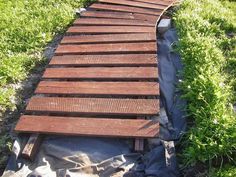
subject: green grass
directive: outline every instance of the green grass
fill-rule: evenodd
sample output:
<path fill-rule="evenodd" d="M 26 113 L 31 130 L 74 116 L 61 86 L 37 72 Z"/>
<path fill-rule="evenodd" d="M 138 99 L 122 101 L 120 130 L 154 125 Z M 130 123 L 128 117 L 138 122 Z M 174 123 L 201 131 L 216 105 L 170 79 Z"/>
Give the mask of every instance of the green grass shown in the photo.
<path fill-rule="evenodd" d="M 236 168 L 231 166 L 231 167 L 229 166 L 227 166 L 221 169 L 212 169 L 209 175 L 211 177 L 235 177 L 236 175 Z"/>
<path fill-rule="evenodd" d="M 184 64 L 183 77 L 183 82 L 179 85 L 184 94 L 183 96 L 188 102 L 187 110 L 189 114 L 189 121 L 192 124 L 182 140 L 184 149 L 181 155 L 184 166 L 194 165 L 199 162 L 209 163 L 209 164 L 217 162 L 223 163 L 228 162 L 235 165 L 236 143 L 236 127 L 235 114 L 232 108 L 236 100 L 236 66 L 236 52 L 235 48 L 236 36 L 232 34 L 236 32 L 236 2 L 214 0 L 184 0 L 174 15 L 174 22 L 177 29 L 180 40 L 177 49 L 181 56 Z"/>
<path fill-rule="evenodd" d="M 75 17 L 75 9 L 85 6 L 93 0 L 15 0 L 0 0 L 0 122 L 3 121 L 3 116 L 6 110 L 14 110 L 16 107 L 16 100 L 21 99 L 17 95 L 18 90 L 13 86 L 24 80 L 34 68 L 37 64 L 43 61 L 42 53 L 48 43 L 52 40 L 54 36 L 65 31 L 68 25 L 72 22 Z M 10 146 L 11 139 L 10 138 L 6 131 L 1 131 L 0 138 L 0 169 L 6 161 Z"/>
<path fill-rule="evenodd" d="M 75 16 L 74 9 L 86 5 L 90 0 L 49 0 L 45 1 L 41 0 L 32 0 L 28 1 L 22 0 L 0 0 L 0 14 L 1 18 L 0 23 L 0 93 L 0 113 L 4 113 L 8 109 L 14 109 L 15 105 L 14 101 L 12 101 L 16 91 L 11 85 L 13 83 L 18 83 L 27 77 L 29 72 L 35 65 L 38 62 L 42 59 L 41 53 L 47 43 L 57 34 L 64 31 L 67 26 L 71 23 Z"/>

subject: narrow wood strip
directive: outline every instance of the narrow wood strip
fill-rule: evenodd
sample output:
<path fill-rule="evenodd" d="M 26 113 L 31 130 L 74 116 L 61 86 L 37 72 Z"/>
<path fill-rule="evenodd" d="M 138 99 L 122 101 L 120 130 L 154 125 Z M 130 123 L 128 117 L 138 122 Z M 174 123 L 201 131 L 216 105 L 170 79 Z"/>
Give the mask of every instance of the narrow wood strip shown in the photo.
<path fill-rule="evenodd" d="M 156 82 L 69 82 L 47 81 L 41 81 L 36 89 L 35 93 L 38 94 L 54 94 L 61 95 L 59 94 L 66 95 L 107 95 L 132 96 L 158 96 L 159 94 L 159 84 Z"/>
<path fill-rule="evenodd" d="M 135 19 L 130 20 L 124 19 L 116 19 L 98 18 L 80 18 L 76 20 L 75 19 L 74 25 L 87 25 L 87 26 L 91 25 L 104 26 L 104 25 L 111 26 L 150 26 L 154 27 L 156 25 L 148 21 L 134 20 Z"/>
<path fill-rule="evenodd" d="M 98 0 L 98 2 L 107 3 L 122 5 L 137 7 L 146 8 L 161 10 L 164 10 L 167 6 L 165 5 L 151 4 L 143 2 L 134 1 L 126 0 L 118 0 L 120 1 L 114 0 Z"/>
<path fill-rule="evenodd" d="M 142 152 L 144 149 L 144 139 L 142 138 L 136 138 L 134 144 L 135 142 L 134 146 L 134 150 L 138 152 Z M 137 117 L 138 120 L 145 120 L 145 117 Z"/>
<path fill-rule="evenodd" d="M 55 52 L 56 55 L 75 54 L 115 54 L 134 53 L 144 53 L 155 54 L 157 49 L 156 48 L 156 43 L 154 42 L 144 42 L 142 43 L 118 43 L 100 44 L 96 44 L 76 45 L 59 45 Z"/>
<path fill-rule="evenodd" d="M 34 159 L 39 149 L 41 142 L 43 138 L 43 136 L 37 133 L 35 134 L 30 135 L 30 136 L 21 154 L 23 158 L 24 158 L 32 160 Z M 21 121 L 18 121 L 17 125 L 20 125 L 21 123 Z M 32 128 L 35 126 L 30 127 Z"/>
<path fill-rule="evenodd" d="M 94 35 L 82 35 L 66 36 L 62 39 L 61 44 L 83 44 L 100 43 L 98 44 L 105 43 L 112 43 L 131 42 L 155 42 L 156 40 L 156 35 L 152 33 L 137 33 L 135 34 L 118 34 Z"/>
<path fill-rule="evenodd" d="M 43 116 L 25 116 L 27 115 L 21 117 L 15 129 L 16 132 L 33 133 L 49 134 L 64 135 L 89 136 L 104 137 L 111 137 L 134 138 L 139 137 L 146 138 L 153 138 L 158 137 L 159 133 L 159 124 L 157 121 L 147 120 L 123 119 L 94 118 L 72 117 L 65 117 Z"/>
<path fill-rule="evenodd" d="M 163 0 L 134 0 L 132 1 L 143 2 L 153 4 L 155 4 L 167 6 L 171 5 L 174 1 L 174 0 L 167 1 Z"/>
<path fill-rule="evenodd" d="M 152 15 L 139 14 L 135 13 L 119 12 L 100 11 L 95 11 L 90 10 L 82 12 L 80 16 L 83 17 L 93 17 L 100 18 L 117 19 L 132 19 L 148 21 L 154 25 L 156 24 L 156 19 L 157 21 L 158 16 Z"/>
<path fill-rule="evenodd" d="M 157 66 L 157 58 L 156 54 L 115 54 L 117 55 L 112 54 L 109 54 L 105 55 L 70 55 L 54 56 L 51 60 L 49 64 L 49 66 L 153 66 L 153 67 Z"/>
<path fill-rule="evenodd" d="M 79 115 L 89 114 L 90 115 L 110 115 L 131 116 L 142 116 L 155 115 L 159 114 L 159 100 L 155 99 L 119 99 L 97 98 L 74 98 L 52 97 L 33 97 L 27 105 L 26 112 L 30 112 L 53 113 L 67 113 Z"/>
<path fill-rule="evenodd" d="M 81 26 L 79 27 L 73 26 L 68 29 L 67 34 L 116 34 L 133 33 L 156 33 L 156 29 L 153 27 L 146 27 L 128 26 Z"/>
<path fill-rule="evenodd" d="M 47 68 L 43 75 L 43 79 L 84 79 L 105 80 L 148 80 L 146 79 L 153 80 L 157 80 L 158 75 L 157 68 L 153 67 L 94 67 L 95 68 L 91 67 L 87 68 Z"/>
<path fill-rule="evenodd" d="M 88 8 L 92 9 L 99 10 L 118 11 L 123 12 L 128 12 L 144 14 L 155 15 L 159 16 L 161 13 L 161 11 L 157 11 L 150 9 L 141 8 L 137 7 L 132 7 L 121 5 L 104 4 L 99 3 L 95 3 L 93 4 Z"/>
<path fill-rule="evenodd" d="M 136 152 L 140 152 L 144 151 L 144 139 L 142 138 L 136 138 L 135 141 L 134 149 Z"/>

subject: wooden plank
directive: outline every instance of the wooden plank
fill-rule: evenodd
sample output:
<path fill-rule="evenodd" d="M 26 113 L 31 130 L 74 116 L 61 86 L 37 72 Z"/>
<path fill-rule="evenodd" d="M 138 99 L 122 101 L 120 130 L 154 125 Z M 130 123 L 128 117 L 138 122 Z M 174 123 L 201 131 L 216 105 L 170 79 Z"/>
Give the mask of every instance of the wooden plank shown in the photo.
<path fill-rule="evenodd" d="M 142 138 L 137 138 L 135 139 L 134 150 L 138 152 L 142 152 L 144 149 L 144 139 Z M 138 117 L 139 120 L 145 120 L 145 117 Z"/>
<path fill-rule="evenodd" d="M 155 26 L 156 22 L 156 21 L 159 16 L 151 15 L 139 14 L 135 13 L 119 12 L 100 11 L 87 10 L 89 11 L 86 11 L 82 12 L 80 16 L 83 17 L 92 17 L 101 18 L 118 19 L 132 19 L 148 21 L 154 24 Z"/>
<path fill-rule="evenodd" d="M 40 146 L 41 142 L 43 138 L 43 136 L 37 133 L 35 134 L 30 135 L 30 136 L 21 154 L 23 158 L 24 158 L 28 159 L 33 160 L 37 153 Z M 30 127 L 32 128 L 35 126 Z"/>
<path fill-rule="evenodd" d="M 160 0 L 134 0 L 132 1 L 143 2 L 153 4 L 155 4 L 167 6 L 171 5 L 174 1 L 175 0 L 170 1 Z"/>
<path fill-rule="evenodd" d="M 158 75 L 157 68 L 153 67 L 89 67 L 87 68 L 47 68 L 43 75 L 43 79 L 76 79 L 78 80 L 83 79 L 104 80 L 148 80 L 146 79 L 153 80 L 157 80 Z"/>
<path fill-rule="evenodd" d="M 68 29 L 67 34 L 117 34 L 134 33 L 156 33 L 156 29 L 153 27 L 146 27 L 128 26 L 78 26 L 73 26 Z"/>
<path fill-rule="evenodd" d="M 98 0 L 98 2 L 107 3 L 122 5 L 130 6 L 135 7 L 147 8 L 160 10 L 164 10 L 167 6 L 165 5 L 153 4 L 142 2 L 135 1 L 125 0 L 118 0 L 120 1 L 114 0 Z"/>
<path fill-rule="evenodd" d="M 137 137 L 148 138 L 153 138 L 158 137 L 159 133 L 159 124 L 157 121 L 147 120 L 123 119 L 94 118 L 72 117 L 65 117 L 43 116 L 31 116 L 23 115 L 20 119 L 15 129 L 16 132 L 49 134 L 66 135 L 86 136 L 107 137 L 112 137 L 133 138 Z"/>
<path fill-rule="evenodd" d="M 142 43 L 119 43 L 99 44 L 93 44 L 73 45 L 59 45 L 55 52 L 56 55 L 75 54 L 117 54 L 134 53 L 138 53 L 145 54 L 143 53 L 155 54 L 157 49 L 156 48 L 156 43 L 154 42 L 144 42 Z"/>
<path fill-rule="evenodd" d="M 142 138 L 136 138 L 135 141 L 134 150 L 138 152 L 140 152 L 144 151 L 144 139 Z"/>
<path fill-rule="evenodd" d="M 146 116 L 157 115 L 159 112 L 159 99 L 121 99 L 99 98 L 74 98 L 52 97 L 33 97 L 27 105 L 26 112 L 31 113 L 29 112 L 48 113 L 57 113 L 64 114 L 83 115 L 109 115 L 132 116 Z"/>
<path fill-rule="evenodd" d="M 156 54 L 115 54 L 117 55 L 112 54 L 109 54 L 105 55 L 70 55 L 54 56 L 51 60 L 49 64 L 49 66 L 153 66 L 153 67 L 157 66 L 157 58 Z"/>
<path fill-rule="evenodd" d="M 73 24 L 74 25 L 85 25 L 89 26 L 89 25 L 106 26 L 104 25 L 111 26 L 150 26 L 155 27 L 155 24 L 152 23 L 148 21 L 137 20 L 131 19 L 133 20 L 125 19 L 116 19 L 98 18 L 80 18 L 76 20 L 75 20 Z"/>
<path fill-rule="evenodd" d="M 158 16 L 161 15 L 161 11 L 157 11 L 155 10 L 142 8 L 136 7 L 132 7 L 121 5 L 104 4 L 99 3 L 95 3 L 93 4 L 88 8 L 90 9 L 99 10 L 114 11 L 123 12 L 127 12 L 143 14 L 154 15 Z"/>
<path fill-rule="evenodd" d="M 156 40 L 156 35 L 152 33 L 137 33 L 135 34 L 115 34 L 97 35 L 80 35 L 66 36 L 62 39 L 61 44 L 83 44 L 100 43 L 98 44 L 107 43 L 112 43 L 131 42 L 155 42 Z"/>
<path fill-rule="evenodd" d="M 35 93 L 38 94 L 54 94 L 61 95 L 59 94 L 66 95 L 109 95 L 114 96 L 112 95 L 127 96 L 158 96 L 159 94 L 159 84 L 156 82 L 69 82 L 47 81 L 41 81 L 36 89 Z"/>

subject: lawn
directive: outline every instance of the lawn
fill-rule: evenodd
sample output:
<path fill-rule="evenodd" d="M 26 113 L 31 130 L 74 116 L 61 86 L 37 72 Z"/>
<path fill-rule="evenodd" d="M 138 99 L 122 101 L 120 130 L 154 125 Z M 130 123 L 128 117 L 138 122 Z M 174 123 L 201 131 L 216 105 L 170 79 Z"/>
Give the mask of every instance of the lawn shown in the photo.
<path fill-rule="evenodd" d="M 182 58 L 185 67 L 182 73 L 184 79 L 180 86 L 183 92 L 183 96 L 188 102 L 187 110 L 189 114 L 188 116 L 189 128 L 182 141 L 183 151 L 180 155 L 182 162 L 183 168 L 196 165 L 201 162 L 205 164 L 212 176 L 226 176 L 235 175 L 236 169 L 232 167 L 235 165 L 236 145 L 236 127 L 235 114 L 233 110 L 233 106 L 236 102 L 236 23 L 236 1 L 206 0 L 185 0 L 176 10 L 173 17 L 175 25 L 177 29 L 180 40 L 176 49 L 180 54 Z"/>
<path fill-rule="evenodd" d="M 87 5 L 91 0 L 29 0 L 0 0 L 0 75 L 0 123 L 5 122 L 4 117 L 5 112 L 7 111 L 16 109 L 16 105 L 21 99 L 21 95 L 16 93 L 20 90 L 17 86 L 20 82 L 26 79 L 37 64 L 45 60 L 42 56 L 42 53 L 48 43 L 52 40 L 54 36 L 65 31 L 68 25 L 72 22 L 75 17 L 75 9 Z M 8 154 L 5 154 L 11 146 L 11 141 L 8 134 L 10 132 L 5 132 L 1 130 L 0 133 L 0 168 L 4 166 Z"/>

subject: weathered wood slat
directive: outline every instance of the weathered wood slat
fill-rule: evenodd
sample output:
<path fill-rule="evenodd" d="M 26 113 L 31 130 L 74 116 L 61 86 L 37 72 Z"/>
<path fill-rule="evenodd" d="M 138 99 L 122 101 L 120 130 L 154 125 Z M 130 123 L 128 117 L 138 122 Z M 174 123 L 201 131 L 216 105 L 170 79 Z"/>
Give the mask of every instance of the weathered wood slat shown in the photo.
<path fill-rule="evenodd" d="M 112 54 L 108 54 L 106 55 L 70 55 L 54 56 L 51 60 L 49 64 L 49 66 L 153 66 L 157 66 L 157 58 L 156 54 L 115 54 L 117 55 Z"/>
<path fill-rule="evenodd" d="M 138 42 L 155 42 L 156 40 L 156 35 L 152 33 L 137 33 L 135 34 L 118 34 L 94 35 L 82 35 L 66 36 L 62 39 L 61 44 L 83 44 L 100 43 L 98 44 L 107 43 L 111 43 Z"/>
<path fill-rule="evenodd" d="M 146 79 L 153 80 L 157 80 L 158 75 L 157 68 L 153 67 L 89 67 L 87 68 L 47 68 L 43 75 L 43 79 L 83 79 L 104 80 L 148 80 Z"/>
<path fill-rule="evenodd" d="M 157 16 L 161 15 L 161 11 L 151 10 L 153 9 L 148 9 L 137 7 L 131 7 L 122 5 L 118 5 L 106 4 L 95 3 L 93 4 L 89 7 L 90 9 L 99 10 L 115 11 L 122 12 L 128 12 L 144 14 L 153 15 L 157 15 Z"/>
<path fill-rule="evenodd" d="M 134 20 L 135 19 L 130 20 L 124 19 L 115 19 L 97 18 L 81 18 L 76 20 L 75 19 L 74 25 L 87 25 L 87 26 L 91 25 L 104 26 L 104 25 L 111 26 L 149 26 L 153 27 L 156 25 L 148 21 Z"/>
<path fill-rule="evenodd" d="M 134 0 L 132 1 L 143 2 L 153 4 L 155 4 L 167 6 L 171 5 L 173 2 L 173 1 L 159 0 Z"/>
<path fill-rule="evenodd" d="M 159 94 L 159 84 L 156 82 L 69 82 L 47 81 L 41 81 L 36 89 L 35 93 L 38 94 L 49 94 L 76 95 L 109 95 L 114 96 L 112 95 L 127 96 L 158 96 Z"/>
<path fill-rule="evenodd" d="M 30 133 L 53 134 L 62 135 L 90 136 L 103 137 L 111 137 L 134 138 L 139 137 L 146 138 L 153 138 L 158 137 L 159 131 L 159 124 L 157 121 L 147 120 L 123 119 L 94 118 L 72 117 L 65 117 L 43 116 L 28 116 L 26 115 L 21 117 L 15 129 L 15 131 L 19 132 Z"/>
<path fill-rule="evenodd" d="M 94 44 L 74 45 L 59 45 L 55 52 L 56 55 L 75 54 L 115 54 L 134 53 L 138 53 L 145 54 L 143 53 L 155 54 L 157 50 L 155 42 L 144 42 L 142 43 L 119 43 L 99 44 Z"/>
<path fill-rule="evenodd" d="M 140 152 L 142 152 L 144 149 L 144 139 L 142 138 L 136 138 L 134 142 L 134 147 L 135 151 Z M 138 117 L 139 121 L 140 119 L 144 120 L 146 118 L 142 117 Z"/>
<path fill-rule="evenodd" d="M 118 0 L 120 1 L 114 0 L 98 0 L 98 2 L 107 3 L 122 5 L 132 6 L 136 7 L 147 8 L 160 10 L 164 10 L 167 6 L 165 5 L 151 4 L 143 2 L 134 1 L 126 0 Z"/>
<path fill-rule="evenodd" d="M 26 112 L 56 113 L 69 113 L 79 115 L 89 114 L 90 115 L 110 115 L 131 116 L 140 116 L 157 115 L 159 112 L 159 100 L 155 99 L 120 99 L 98 98 L 74 98 L 52 97 L 33 97 L 27 105 Z"/>
<path fill-rule="evenodd" d="M 117 34 L 134 33 L 156 33 L 156 29 L 152 27 L 146 27 L 128 26 L 83 26 L 75 27 L 77 26 L 73 26 L 68 29 L 67 34 Z"/>
<path fill-rule="evenodd" d="M 37 153 L 40 146 L 42 139 L 43 141 L 43 136 L 41 134 L 37 133 L 33 134 L 29 137 L 29 138 L 23 150 L 22 151 L 21 156 L 28 159 L 33 160 Z M 21 121 L 19 121 L 17 125 L 17 126 L 21 124 Z M 35 127 L 33 126 L 30 128 L 32 129 Z"/>
<path fill-rule="evenodd" d="M 155 26 L 158 16 L 152 15 L 139 14 L 135 13 L 122 12 L 118 12 L 100 11 L 95 11 L 89 10 L 91 11 L 86 11 L 82 12 L 80 16 L 83 17 L 94 17 L 99 18 L 116 19 L 132 19 L 148 21 L 154 24 Z"/>

